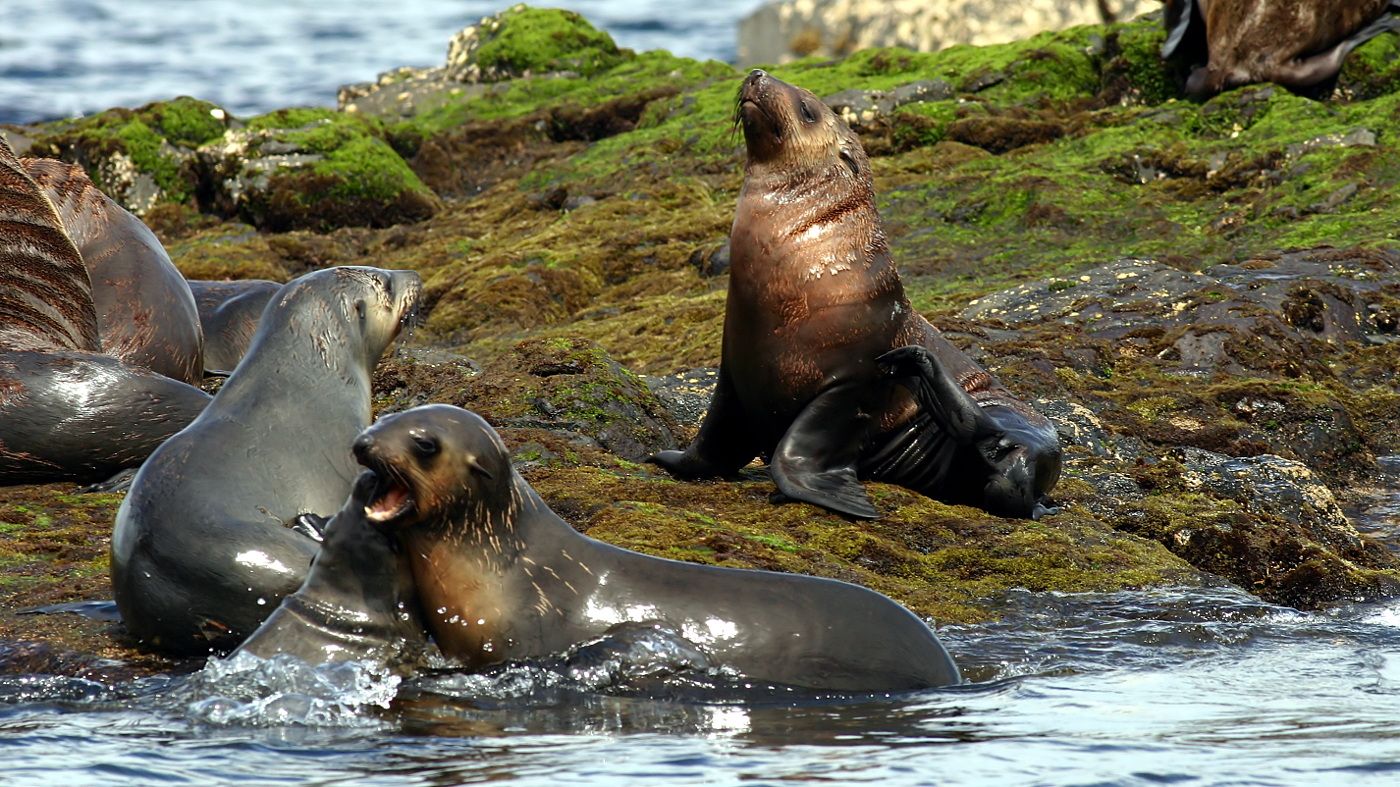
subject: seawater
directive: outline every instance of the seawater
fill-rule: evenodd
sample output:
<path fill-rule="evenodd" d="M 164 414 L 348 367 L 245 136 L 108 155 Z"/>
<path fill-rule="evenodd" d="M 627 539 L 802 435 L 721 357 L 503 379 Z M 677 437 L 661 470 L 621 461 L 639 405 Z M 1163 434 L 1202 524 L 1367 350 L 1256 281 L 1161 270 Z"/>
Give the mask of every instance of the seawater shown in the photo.
<path fill-rule="evenodd" d="M 811 781 L 842 784 L 1343 784 L 1400 779 L 1400 605 L 1357 606 L 1315 615 L 1264 604 L 1237 590 L 1222 587 L 1079 595 L 1012 593 L 1001 624 L 943 628 L 942 635 L 973 682 L 960 688 L 891 696 L 794 698 L 753 686 L 753 699 L 731 692 L 712 702 L 701 695 L 654 697 L 563 690 L 521 691 L 538 676 L 508 671 L 446 692 L 438 681 L 407 683 L 351 665 L 299 673 L 278 665 L 215 665 L 194 676 L 153 678 L 111 685 L 73 679 L 9 677 L 0 682 L 0 756 L 6 785 L 219 784 L 348 784 L 421 785 L 506 781 L 516 784 L 668 784 L 769 785 Z"/>
<path fill-rule="evenodd" d="M 291 106 L 333 106 L 339 85 L 373 80 L 380 72 L 401 66 L 430 66 L 444 63 L 449 38 L 460 29 L 512 4 L 498 0 L 396 0 L 387 3 L 350 0 L 6 0 L 0 4 L 0 123 L 24 123 L 89 113 L 116 106 L 131 107 L 186 94 L 218 103 L 239 117 Z M 667 49 L 678 55 L 731 61 L 735 55 L 737 21 L 759 4 L 758 0 L 716 0 L 704 3 L 682 3 L 669 0 L 553 0 L 535 5 L 573 9 L 612 34 L 619 45 L 640 50 Z"/>

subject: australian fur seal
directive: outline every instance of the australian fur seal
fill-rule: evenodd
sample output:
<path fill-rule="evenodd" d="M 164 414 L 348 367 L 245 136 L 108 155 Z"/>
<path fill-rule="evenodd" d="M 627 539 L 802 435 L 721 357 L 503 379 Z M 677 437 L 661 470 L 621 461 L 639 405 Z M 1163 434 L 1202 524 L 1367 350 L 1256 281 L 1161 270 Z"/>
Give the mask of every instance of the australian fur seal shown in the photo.
<path fill-rule="evenodd" d="M 1188 95 L 1203 99 L 1234 87 L 1257 82 L 1273 82 L 1297 91 L 1312 92 L 1331 85 L 1351 51 L 1377 35 L 1400 28 L 1393 12 L 1400 9 L 1397 0 L 1299 0 L 1290 3 L 1271 0 L 1165 0 L 1165 22 L 1168 35 L 1162 49 L 1162 57 L 1191 67 L 1185 88 Z"/>
<path fill-rule="evenodd" d="M 770 461 L 770 472 L 781 494 L 858 518 L 878 515 L 857 479 L 886 480 L 947 501 L 973 504 L 1004 516 L 1038 516 L 1061 471 L 1057 433 L 1044 417 L 1014 397 L 911 307 L 891 258 L 875 206 L 870 166 L 859 140 L 841 119 L 812 94 L 755 69 L 742 84 L 737 113 L 747 144 L 747 165 L 731 234 L 731 268 L 717 388 L 696 439 L 685 451 L 662 451 L 651 459 L 675 476 L 688 479 L 731 475 L 758 454 Z M 947 377 L 946 385 L 911 387 L 943 398 L 918 399 L 893 382 L 909 377 L 906 363 L 879 364 L 881 356 L 905 345 L 926 348 L 936 372 Z"/>
<path fill-rule="evenodd" d="M 266 280 L 216 281 L 190 280 L 188 284 L 194 296 L 204 336 L 204 365 L 207 372 L 215 374 L 226 374 L 231 372 L 247 351 L 265 306 L 282 285 Z"/>
<path fill-rule="evenodd" d="M 60 480 L 101 481 L 142 461 L 162 441 L 188 424 L 209 401 L 208 395 L 194 387 L 104 353 L 89 275 L 76 245 L 65 230 L 54 207 L 5 142 L 0 139 L 0 484 L 37 483 Z"/>
<path fill-rule="evenodd" d="M 513 469 L 499 436 L 477 414 L 447 405 L 429 405 L 381 418 L 353 443 L 358 462 L 386 480 L 369 506 L 368 519 L 398 533 L 410 563 L 428 626 L 443 653 L 474 667 L 556 653 L 621 623 L 659 620 L 701 647 L 714 663 L 730 665 L 753 679 L 832 690 L 901 690 L 959 683 L 959 671 L 931 629 L 906 609 L 878 593 L 851 584 L 807 576 L 703 566 L 642 555 L 587 538 L 558 517 Z"/>
<path fill-rule="evenodd" d="M 353 660 L 400 666 L 416 661 L 429 644 L 418 606 L 411 569 L 394 536 L 371 525 L 366 513 L 381 480 L 370 471 L 362 471 L 342 509 L 325 525 L 324 540 L 301 587 L 283 601 L 237 650 L 266 658 L 281 654 L 292 655 L 311 665 Z"/>
<path fill-rule="evenodd" d="M 132 366 L 142 367 L 181 382 L 198 385 L 205 371 L 202 356 L 203 339 L 198 312 L 190 288 L 150 229 L 139 219 L 97 189 L 80 166 L 53 159 L 22 158 L 21 163 L 55 207 L 66 231 L 80 253 L 90 278 L 102 352 Z"/>
<path fill-rule="evenodd" d="M 374 365 L 415 309 L 422 284 L 416 272 L 343 267 L 309 273 L 282 287 L 267 308 L 247 355 L 199 418 L 156 450 L 138 472 L 116 518 L 112 542 L 112 577 L 115 599 L 129 630 L 148 647 L 175 653 L 200 653 L 231 648 L 252 632 L 284 596 L 299 588 L 317 548 L 316 533 L 301 518 L 304 513 L 324 517 L 340 509 L 358 471 L 349 446 L 370 420 L 370 375 Z"/>

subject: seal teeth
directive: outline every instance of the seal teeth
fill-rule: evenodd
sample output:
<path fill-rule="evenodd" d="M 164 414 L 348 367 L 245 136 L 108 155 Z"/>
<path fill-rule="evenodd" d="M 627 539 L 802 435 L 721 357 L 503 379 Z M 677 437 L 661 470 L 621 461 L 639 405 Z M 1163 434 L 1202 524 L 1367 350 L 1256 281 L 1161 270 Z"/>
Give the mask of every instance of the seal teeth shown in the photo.
<path fill-rule="evenodd" d="M 393 520 L 407 513 L 413 505 L 413 500 L 406 486 L 392 480 L 380 494 L 365 507 L 365 514 L 368 519 L 377 522 L 385 522 Z"/>

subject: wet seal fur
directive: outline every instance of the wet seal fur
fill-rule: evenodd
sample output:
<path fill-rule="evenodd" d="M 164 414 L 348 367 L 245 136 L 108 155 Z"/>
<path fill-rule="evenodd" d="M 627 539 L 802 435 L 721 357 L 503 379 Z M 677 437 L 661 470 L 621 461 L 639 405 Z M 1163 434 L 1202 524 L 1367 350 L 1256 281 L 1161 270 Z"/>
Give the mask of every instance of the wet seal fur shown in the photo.
<path fill-rule="evenodd" d="M 140 469 L 117 515 L 112 541 L 112 581 L 116 601 L 129 631 L 147 647 L 187 655 L 231 648 L 255 630 L 283 597 L 300 587 L 318 547 L 316 527 L 302 515 L 326 516 L 340 509 L 358 472 L 349 447 L 371 419 L 370 376 L 375 364 L 416 309 L 422 282 L 414 272 L 342 267 L 313 272 L 284 285 L 267 308 L 247 355 L 200 417 L 161 446 Z"/>
<path fill-rule="evenodd" d="M 1393 13 L 1400 9 L 1398 0 L 1298 0 L 1292 3 L 1275 0 L 1165 0 L 1164 20 L 1168 35 L 1162 49 L 1162 58 L 1190 67 L 1185 93 L 1201 100 L 1235 87 L 1256 82 L 1272 82 L 1314 96 L 1329 93 L 1347 56 L 1357 47 L 1379 34 L 1400 30 L 1400 21 Z"/>
<path fill-rule="evenodd" d="M 932 629 L 906 609 L 874 591 L 839 581 L 798 575 L 705 566 L 646 556 L 587 538 L 560 519 L 513 469 L 499 435 L 476 414 L 448 405 L 428 405 L 382 418 L 355 440 L 354 451 L 361 464 L 388 480 L 369 507 L 369 519 L 397 531 L 410 562 L 428 626 L 443 653 L 476 668 L 508 660 L 554 655 L 625 622 L 659 621 L 699 646 L 713 663 L 731 666 L 752 679 L 820 689 L 860 691 L 903 690 L 957 684 L 962 678 Z"/>
<path fill-rule="evenodd" d="M 88 268 L 50 199 L 0 138 L 0 484 L 42 483 L 61 480 L 102 481 L 141 462 L 164 440 L 188 424 L 210 402 L 207 393 L 103 351 L 104 340 Z"/>
<path fill-rule="evenodd" d="M 1060 473 L 1061 453 L 1056 432 L 1047 419 L 1016 398 L 911 307 L 891 259 L 876 208 L 869 162 L 854 132 L 814 95 L 755 70 L 743 81 L 737 111 L 749 152 L 731 235 L 731 269 L 717 389 L 695 440 L 685 451 L 662 451 L 650 459 L 683 480 L 733 475 L 756 455 L 763 456 L 782 497 L 809 502 L 855 518 L 879 516 L 857 479 L 887 481 L 951 502 L 972 504 L 1005 516 L 1038 517 Z M 884 354 L 910 346 L 926 350 L 913 365 L 901 354 L 881 364 Z M 926 367 L 943 380 L 933 386 L 917 382 Z"/>
<path fill-rule="evenodd" d="M 370 662 L 400 668 L 419 662 L 429 645 L 416 597 L 411 569 L 395 537 L 374 527 L 367 516 L 368 507 L 380 485 L 380 479 L 369 470 L 361 473 L 343 507 L 325 526 L 324 540 L 301 587 L 283 601 L 237 650 L 266 658 L 288 654 L 312 665 L 346 661 Z"/>
<path fill-rule="evenodd" d="M 80 166 L 53 159 L 24 158 L 20 163 L 53 203 L 68 234 L 80 252 L 90 277 L 102 352 L 133 366 L 139 366 L 195 386 L 203 379 L 203 334 L 192 291 L 152 231 L 139 219 L 98 190 Z"/>
<path fill-rule="evenodd" d="M 204 337 L 204 368 L 209 374 L 226 375 L 231 372 L 246 353 L 266 305 L 281 287 L 279 283 L 266 280 L 246 280 L 224 281 L 190 280 L 188 285 L 194 297 Z"/>

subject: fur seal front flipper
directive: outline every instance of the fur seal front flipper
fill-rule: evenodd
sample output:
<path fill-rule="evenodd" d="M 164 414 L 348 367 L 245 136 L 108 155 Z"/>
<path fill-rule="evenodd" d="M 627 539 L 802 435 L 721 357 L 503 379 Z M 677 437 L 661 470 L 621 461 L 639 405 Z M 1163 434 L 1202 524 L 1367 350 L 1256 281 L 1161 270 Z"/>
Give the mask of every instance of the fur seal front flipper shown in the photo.
<path fill-rule="evenodd" d="M 853 382 L 824 390 L 813 399 L 793 421 L 774 451 L 770 464 L 770 474 L 781 493 L 791 499 L 811 503 L 852 517 L 870 519 L 878 518 L 879 514 L 859 482 L 857 469 L 864 435 L 869 427 L 869 416 L 861 416 L 862 388 Z"/>
<path fill-rule="evenodd" d="M 708 409 L 695 439 L 685 450 L 663 450 L 647 458 L 646 461 L 658 465 L 677 478 L 692 480 L 703 478 L 732 476 L 762 451 L 761 442 L 750 428 L 734 388 L 733 381 L 726 367 L 722 364 L 719 370 L 716 386 Z"/>

